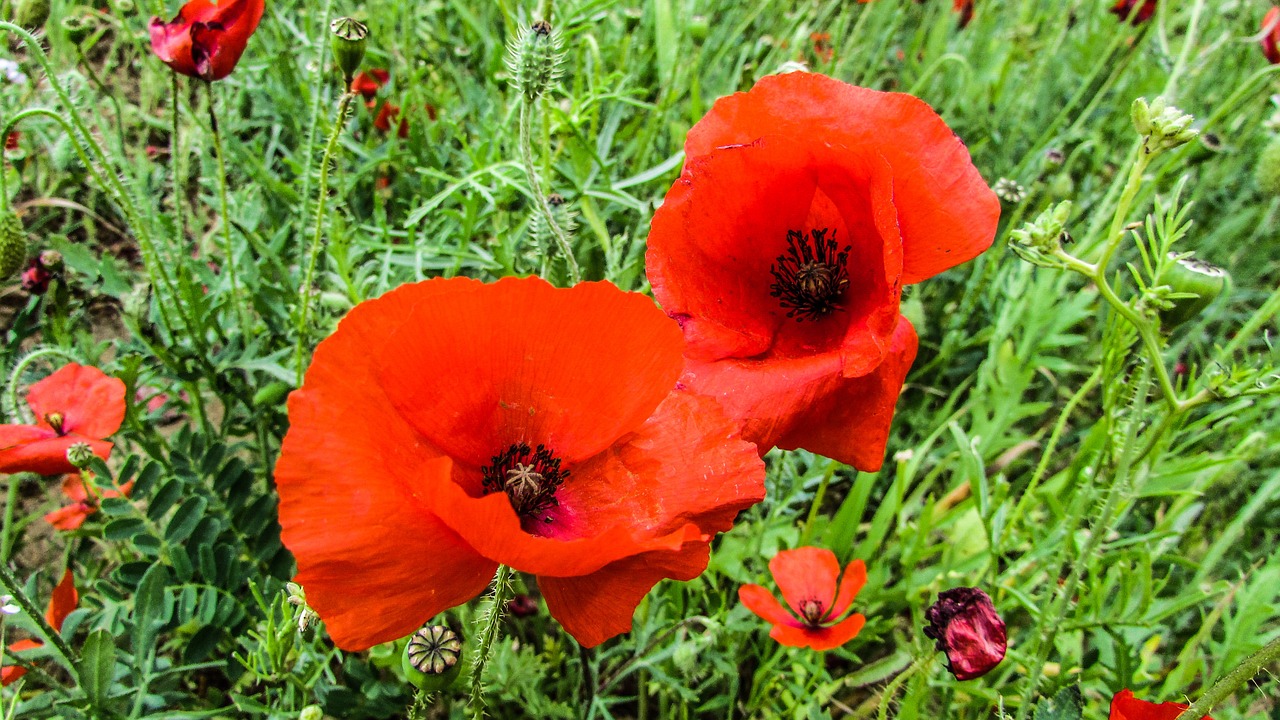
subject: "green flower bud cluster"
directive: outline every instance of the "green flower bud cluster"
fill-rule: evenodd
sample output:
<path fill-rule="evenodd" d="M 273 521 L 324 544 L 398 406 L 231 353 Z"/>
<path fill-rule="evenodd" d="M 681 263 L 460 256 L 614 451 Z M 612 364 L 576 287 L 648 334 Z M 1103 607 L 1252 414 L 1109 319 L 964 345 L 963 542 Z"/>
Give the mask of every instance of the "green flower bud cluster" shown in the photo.
<path fill-rule="evenodd" d="M 1152 155 L 1181 146 L 1195 139 L 1200 132 L 1190 127 L 1195 118 L 1168 104 L 1162 97 L 1158 97 L 1149 104 L 1143 97 L 1135 100 L 1131 108 L 1131 114 L 1136 131 L 1144 138 L 1143 148 L 1146 153 Z"/>
<path fill-rule="evenodd" d="M 522 32 L 509 47 L 507 64 L 515 86 L 527 102 L 535 101 L 545 93 L 560 75 L 563 57 L 560 52 L 561 42 L 559 35 L 547 21 L 538 21 Z"/>
<path fill-rule="evenodd" d="M 0 280 L 7 279 L 16 274 L 22 267 L 26 260 L 28 252 L 28 245 L 25 231 L 21 221 L 14 211 L 6 207 L 0 210 Z"/>
<path fill-rule="evenodd" d="M 1070 237 L 1065 228 L 1072 206 L 1071 201 L 1064 201 L 1043 212 L 1033 220 L 1022 227 L 1010 232 L 1009 247 L 1022 259 L 1037 266 L 1055 268 L 1067 267 L 1059 257 L 1063 242 L 1070 242 Z"/>

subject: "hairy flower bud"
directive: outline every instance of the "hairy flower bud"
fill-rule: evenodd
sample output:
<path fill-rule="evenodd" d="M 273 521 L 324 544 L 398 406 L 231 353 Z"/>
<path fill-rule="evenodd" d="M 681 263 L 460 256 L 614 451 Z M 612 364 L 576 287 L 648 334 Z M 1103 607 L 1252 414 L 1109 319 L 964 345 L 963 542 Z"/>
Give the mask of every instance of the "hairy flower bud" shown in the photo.
<path fill-rule="evenodd" d="M 924 629 L 925 636 L 935 640 L 937 649 L 946 653 L 949 661 L 949 669 L 958 680 L 969 680 L 982 676 L 993 669 L 1004 659 L 1007 647 L 1006 627 L 988 595 L 980 589 L 960 587 L 939 593 L 938 601 L 925 612 L 928 624 Z"/>
<path fill-rule="evenodd" d="M 454 682 L 461 670 L 462 638 L 446 626 L 436 626 L 422 627 L 411 636 L 402 656 L 402 667 L 410 683 L 424 692 L 433 692 L 444 689 Z"/>
<path fill-rule="evenodd" d="M 508 65 L 514 84 L 526 101 L 532 102 L 545 94 L 553 82 L 559 77 L 562 58 L 559 51 L 561 43 L 559 36 L 547 21 L 538 21 L 522 32 L 509 46 Z"/>
<path fill-rule="evenodd" d="M 1196 317 L 1218 297 L 1228 285 L 1229 275 L 1224 269 L 1192 257 L 1177 257 L 1177 253 L 1169 253 L 1175 261 L 1167 265 L 1158 280 L 1158 284 L 1167 285 L 1175 294 L 1168 298 L 1170 306 L 1161 310 L 1160 314 L 1163 325 L 1167 328 L 1176 327 Z"/>
<path fill-rule="evenodd" d="M 368 31 L 367 26 L 349 17 L 340 17 L 330 24 L 332 47 L 336 62 L 344 77 L 345 87 L 350 87 L 355 74 L 363 61 Z"/>
<path fill-rule="evenodd" d="M 20 0 L 15 7 L 14 16 L 14 23 L 24 28 L 36 30 L 42 29 L 50 16 L 51 8 L 51 0 Z"/>
<path fill-rule="evenodd" d="M 1158 97 L 1148 105 L 1144 97 L 1136 99 L 1130 109 L 1135 129 L 1144 139 L 1143 149 L 1148 154 L 1155 154 L 1178 147 L 1196 138 L 1200 132 L 1190 127 L 1194 118 L 1175 107 L 1167 104 L 1163 97 Z"/>
<path fill-rule="evenodd" d="M 28 248 L 25 230 L 20 219 L 14 211 L 6 207 L 0 210 L 0 280 L 7 279 L 13 276 L 23 265 L 26 259 Z"/>

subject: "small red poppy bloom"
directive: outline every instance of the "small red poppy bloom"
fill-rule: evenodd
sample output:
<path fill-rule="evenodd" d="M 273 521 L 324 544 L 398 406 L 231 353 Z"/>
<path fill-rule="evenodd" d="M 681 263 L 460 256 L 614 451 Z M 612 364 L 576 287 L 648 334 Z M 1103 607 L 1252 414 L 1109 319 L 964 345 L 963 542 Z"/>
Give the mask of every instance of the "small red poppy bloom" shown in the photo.
<path fill-rule="evenodd" d="M 994 669 L 1004 659 L 1007 649 L 1006 627 L 989 596 L 979 588 L 960 587 L 941 592 L 938 601 L 927 610 L 925 616 L 929 624 L 924 629 L 924 635 L 935 640 L 937 649 L 947 654 L 950 672 L 960 681 L 978 678 Z"/>
<path fill-rule="evenodd" d="M 713 399 L 674 389 L 682 364 L 680 332 L 647 297 L 596 281 L 560 290 L 537 278 L 507 278 L 491 284 L 456 277 L 409 284 L 356 307 L 318 347 L 302 388 L 288 398 L 290 424 L 276 469 L 283 540 L 298 562 L 297 580 L 339 647 L 354 651 L 407 635 L 430 618 L 483 592 L 500 563 L 536 576 L 547 610 L 585 647 L 629 630 L 634 608 L 662 578 L 691 579 L 705 570 L 712 535 L 730 528 L 737 513 L 764 498 L 763 463 Z"/>
<path fill-rule="evenodd" d="M 830 62 L 834 56 L 834 49 L 831 42 L 831 37 L 829 33 L 821 32 L 815 32 L 810 35 L 813 52 L 819 59 L 825 62 Z"/>
<path fill-rule="evenodd" d="M 44 519 L 56 529 L 66 531 L 78 529 L 90 516 L 97 512 L 100 499 L 90 495 L 80 474 L 69 474 L 63 477 L 62 492 L 71 504 L 45 514 Z M 129 497 L 134 483 L 130 481 L 118 489 L 103 489 L 100 498 Z"/>
<path fill-rule="evenodd" d="M 953 12 L 959 13 L 958 26 L 962 29 L 966 27 L 972 20 L 974 13 L 974 0 L 954 0 L 953 5 Z"/>
<path fill-rule="evenodd" d="M 60 632 L 66 618 L 78 605 L 78 596 L 70 569 L 68 569 L 59 583 L 53 590 L 45 615 L 46 622 Z M 0 685 L 6 686 L 25 675 L 27 670 L 18 664 L 0 668 Z M 18 641 L 9 645 L 8 650 L 15 653 L 42 647 L 44 643 L 28 639 Z"/>
<path fill-rule="evenodd" d="M 351 92 L 358 93 L 367 101 L 373 100 L 382 86 L 389 81 L 390 75 L 387 69 L 374 68 L 366 72 L 362 71 L 356 73 L 351 84 Z"/>
<path fill-rule="evenodd" d="M 1128 20 L 1132 25 L 1137 25 L 1147 21 L 1153 16 L 1157 8 L 1157 0 L 1118 0 L 1109 11 L 1123 21 Z"/>
<path fill-rule="evenodd" d="M 251 35 L 256 31 L 264 11 L 264 0 L 190 0 L 180 10 L 177 16 L 168 23 L 154 16 L 149 24 L 153 52 L 174 71 L 188 76 L 211 81 L 221 80 L 232 72 L 244 51 Z"/>
<path fill-rule="evenodd" d="M 1273 6 L 1266 14 L 1262 22 L 1262 36 L 1260 44 L 1266 58 L 1271 64 L 1280 64 L 1280 6 Z"/>
<path fill-rule="evenodd" d="M 66 454 L 71 445 L 82 442 L 90 445 L 96 456 L 106 459 L 113 445 L 104 439 L 115 433 L 123 421 L 125 410 L 123 381 L 106 375 L 98 368 L 71 363 L 31 386 L 27 395 L 27 401 L 37 422 L 33 425 L 0 424 L 0 473 L 30 472 L 46 475 L 76 472 L 76 468 L 67 461 Z"/>
<path fill-rule="evenodd" d="M 821 651 L 833 649 L 846 643 L 857 635 L 865 624 L 865 616 L 856 613 L 841 619 L 866 581 L 866 569 L 862 560 L 855 560 L 848 565 L 842 578 L 837 558 L 830 550 L 812 547 L 779 551 L 769 563 L 771 573 L 791 611 L 787 611 L 765 587 L 757 585 L 745 585 L 739 588 L 740 602 L 755 614 L 773 625 L 770 636 L 781 644 L 793 647 L 809 647 Z"/>
<path fill-rule="evenodd" d="M 36 295 L 41 295 L 47 292 L 49 285 L 53 278 L 53 274 L 41 264 L 37 258 L 31 260 L 21 275 L 21 286 L 26 292 Z"/>
<path fill-rule="evenodd" d="M 916 283 L 981 254 L 993 241 L 1000 210 L 999 201 L 975 169 L 965 146 L 930 107 L 910 95 L 866 90 L 814 73 L 798 72 L 762 78 L 751 91 L 722 98 L 687 135 L 685 168 L 653 218 L 645 264 L 656 298 L 684 330 L 687 364 L 681 382 L 696 391 L 715 396 L 761 450 L 805 448 L 869 471 L 881 467 L 896 399 L 918 347 L 915 331 L 898 310 L 903 283 Z"/>
<path fill-rule="evenodd" d="M 397 128 L 397 136 L 402 139 L 408 137 L 409 126 L 406 118 L 400 117 L 400 107 L 391 103 L 384 103 L 374 121 L 374 127 L 380 131 L 385 133 L 390 131 L 392 122 L 399 118 L 399 122 Z"/>
<path fill-rule="evenodd" d="M 1110 708 L 1109 720 L 1175 720 L 1184 711 L 1188 709 L 1189 705 L 1171 702 L 1167 702 L 1158 704 L 1136 699 L 1130 690 L 1125 689 L 1114 695 Z M 1212 720 L 1210 716 L 1205 716 L 1203 720 Z"/>

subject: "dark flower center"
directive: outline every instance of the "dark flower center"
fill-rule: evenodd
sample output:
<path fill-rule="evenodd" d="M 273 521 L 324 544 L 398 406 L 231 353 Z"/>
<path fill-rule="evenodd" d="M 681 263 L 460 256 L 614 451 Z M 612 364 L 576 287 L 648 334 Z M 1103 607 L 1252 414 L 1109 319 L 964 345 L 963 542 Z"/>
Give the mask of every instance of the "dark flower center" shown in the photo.
<path fill-rule="evenodd" d="M 45 420 L 49 425 L 59 436 L 63 436 L 66 434 L 64 430 L 64 417 L 61 413 L 53 412 L 45 415 Z"/>
<path fill-rule="evenodd" d="M 808 624 L 812 626 L 818 626 L 823 621 L 825 608 L 821 601 L 814 599 L 808 599 L 801 602 L 799 607 L 801 618 Z"/>
<path fill-rule="evenodd" d="M 788 310 L 787 317 L 794 317 L 798 321 L 817 320 L 843 308 L 842 299 L 849 285 L 846 263 L 852 246 L 846 245 L 841 250 L 830 229 L 813 229 L 807 236 L 799 231 L 787 231 L 787 252 L 779 256 L 769 270 L 776 280 L 770 287 L 772 297 L 779 298 L 781 307 Z"/>
<path fill-rule="evenodd" d="M 532 449 L 528 443 L 515 443 L 501 453 L 492 457 L 491 465 L 482 468 L 482 482 L 485 493 L 505 492 L 513 508 L 524 523 L 540 520 L 550 524 L 551 518 L 545 514 L 549 509 L 558 505 L 554 494 L 570 473 L 561 469 L 561 460 L 542 444 Z"/>

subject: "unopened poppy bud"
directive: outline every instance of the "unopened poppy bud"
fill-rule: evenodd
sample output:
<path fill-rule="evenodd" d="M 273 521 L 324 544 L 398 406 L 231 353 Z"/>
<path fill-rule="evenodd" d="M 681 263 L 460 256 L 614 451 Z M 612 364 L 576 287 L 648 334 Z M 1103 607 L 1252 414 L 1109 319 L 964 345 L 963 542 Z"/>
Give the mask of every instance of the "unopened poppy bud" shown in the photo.
<path fill-rule="evenodd" d="M 1196 317 L 1221 294 L 1228 284 L 1229 276 L 1224 269 L 1192 257 L 1181 257 L 1166 267 L 1158 282 L 1169 287 L 1182 297 L 1170 298 L 1171 305 L 1160 312 L 1162 323 L 1167 328 L 1176 327 Z M 1177 254 L 1171 253 L 1171 258 Z"/>
<path fill-rule="evenodd" d="M 336 62 L 343 75 L 346 88 L 350 87 L 355 74 L 364 59 L 368 27 L 350 17 L 342 17 L 331 22 L 332 47 Z"/>
<path fill-rule="evenodd" d="M 7 279 L 13 276 L 24 264 L 28 250 L 26 235 L 22 222 L 15 212 L 6 207 L 0 210 L 0 280 Z"/>
<path fill-rule="evenodd" d="M 94 456 L 92 448 L 88 443 L 82 442 L 78 442 L 69 446 L 66 452 L 66 457 L 68 462 L 75 467 L 81 470 L 86 469 Z"/>
<path fill-rule="evenodd" d="M 542 96 L 559 75 L 561 62 L 559 36 L 547 21 L 537 21 L 521 33 L 509 48 L 508 67 L 517 89 L 526 100 L 531 102 Z"/>
<path fill-rule="evenodd" d="M 1259 157 L 1255 172 L 1255 178 L 1259 187 L 1264 194 L 1274 197 L 1280 197 L 1280 136 L 1276 136 L 1268 145 Z"/>
<path fill-rule="evenodd" d="M 51 8 L 50 0 L 20 0 L 15 9 L 14 16 L 15 24 L 28 29 L 42 29 L 50 16 Z"/>
<path fill-rule="evenodd" d="M 699 43 L 703 42 L 708 37 L 709 29 L 709 22 L 705 15 L 694 15 L 689 21 L 687 26 L 690 37 L 694 40 Z"/>
<path fill-rule="evenodd" d="M 67 38 L 72 44 L 77 46 L 82 45 L 89 36 L 93 30 L 93 24 L 89 17 L 82 15 L 77 15 L 73 14 L 65 17 L 61 20 L 61 25 L 65 33 Z"/>
<path fill-rule="evenodd" d="M 462 638 L 446 626 L 428 626 L 418 630 L 411 636 L 403 654 L 402 666 L 409 682 L 422 691 L 430 693 L 444 689 L 454 682 L 461 670 Z"/>
<path fill-rule="evenodd" d="M 936 641 L 937 650 L 947 653 L 950 671 L 959 680 L 969 680 L 982 676 L 996 667 L 1005 657 L 1007 642 L 1005 623 L 997 613 L 989 596 L 980 589 L 960 587 L 940 593 L 937 602 L 926 611 L 925 617 L 929 624 L 924 629 L 924 635 Z"/>

